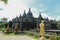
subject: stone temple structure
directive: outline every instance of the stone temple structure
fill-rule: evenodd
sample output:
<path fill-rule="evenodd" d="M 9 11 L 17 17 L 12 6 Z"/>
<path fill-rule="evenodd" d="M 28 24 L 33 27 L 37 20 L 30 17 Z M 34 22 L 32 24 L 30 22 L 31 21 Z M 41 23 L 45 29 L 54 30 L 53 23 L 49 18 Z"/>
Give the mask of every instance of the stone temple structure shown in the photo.
<path fill-rule="evenodd" d="M 18 28 L 20 31 L 32 29 L 37 29 L 38 28 L 39 30 L 39 24 L 43 19 L 45 22 L 45 29 L 48 30 L 53 29 L 57 29 L 57 26 L 56 21 L 52 20 L 47 19 L 49 18 L 44 18 L 40 15 L 42 14 L 40 13 L 38 18 L 36 18 L 33 16 L 33 12 L 32 14 L 30 7 L 27 14 L 25 11 L 25 9 L 23 15 L 21 17 L 21 14 L 18 18 L 18 16 L 15 18 L 14 18 L 6 24 L 6 29 L 8 24 L 11 31 L 12 29 L 12 32 L 15 27 L 15 25 L 18 24 L 17 27 L 18 25 Z"/>

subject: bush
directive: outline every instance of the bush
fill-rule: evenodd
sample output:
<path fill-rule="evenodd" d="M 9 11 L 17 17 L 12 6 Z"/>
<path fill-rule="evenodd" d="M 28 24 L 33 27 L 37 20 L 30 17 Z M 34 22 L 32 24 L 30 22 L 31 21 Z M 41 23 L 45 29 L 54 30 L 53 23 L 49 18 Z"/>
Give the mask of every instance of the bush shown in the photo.
<path fill-rule="evenodd" d="M 60 40 L 60 36 L 59 38 L 57 35 L 56 40 Z"/>
<path fill-rule="evenodd" d="M 60 36 L 54 35 L 50 37 L 49 40 L 60 40 Z"/>
<path fill-rule="evenodd" d="M 55 40 L 55 36 L 52 36 L 48 39 L 51 40 Z"/>

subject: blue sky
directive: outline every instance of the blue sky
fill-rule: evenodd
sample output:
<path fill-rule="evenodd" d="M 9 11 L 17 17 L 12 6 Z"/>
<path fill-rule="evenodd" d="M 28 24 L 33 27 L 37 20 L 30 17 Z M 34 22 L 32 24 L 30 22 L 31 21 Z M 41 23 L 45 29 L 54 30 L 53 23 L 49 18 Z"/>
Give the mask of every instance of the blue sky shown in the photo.
<path fill-rule="evenodd" d="M 41 12 L 44 12 L 53 17 L 60 16 L 60 0 L 36 0 L 33 4 L 29 5 L 29 6 L 37 8 L 39 11 L 41 8 L 45 10 Z"/>
<path fill-rule="evenodd" d="M 23 14 L 23 11 L 26 10 L 26 14 L 28 12 L 28 8 L 31 8 L 31 10 L 35 17 L 38 17 L 40 11 L 43 17 L 48 17 L 50 19 L 54 19 L 59 20 L 60 18 L 60 0 L 9 0 L 7 5 L 5 6 L 3 2 L 0 2 L 0 8 L 4 9 L 2 10 L 0 10 L 0 18 L 5 17 L 6 17 L 10 20 L 15 17 L 21 15 L 19 14 Z"/>

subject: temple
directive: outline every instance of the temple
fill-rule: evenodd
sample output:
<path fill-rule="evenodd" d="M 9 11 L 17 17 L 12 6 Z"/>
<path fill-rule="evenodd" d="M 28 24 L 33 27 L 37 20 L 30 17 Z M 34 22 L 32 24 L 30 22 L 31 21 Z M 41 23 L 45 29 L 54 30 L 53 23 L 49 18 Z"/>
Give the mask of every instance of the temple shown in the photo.
<path fill-rule="evenodd" d="M 32 14 L 30 7 L 27 14 L 25 11 L 25 9 L 23 15 L 21 17 L 21 13 L 19 17 L 18 16 L 15 18 L 14 18 L 6 24 L 6 29 L 8 24 L 9 24 L 9 27 L 11 31 L 13 31 L 15 27 L 16 24 L 18 24 L 18 29 L 21 31 L 32 29 L 36 29 L 39 28 L 39 24 L 43 19 L 45 22 L 45 29 L 48 30 L 53 29 L 57 29 L 57 26 L 56 21 L 52 20 L 50 20 L 47 18 L 43 18 L 40 12 L 38 19 L 37 17 L 36 19 L 33 15 L 33 12 Z"/>

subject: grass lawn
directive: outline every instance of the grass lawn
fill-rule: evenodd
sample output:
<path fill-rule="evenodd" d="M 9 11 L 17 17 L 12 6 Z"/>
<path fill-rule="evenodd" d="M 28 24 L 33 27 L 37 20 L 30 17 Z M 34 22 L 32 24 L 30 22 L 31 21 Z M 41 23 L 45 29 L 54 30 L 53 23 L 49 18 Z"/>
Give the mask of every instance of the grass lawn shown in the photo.
<path fill-rule="evenodd" d="M 1 35 L 6 36 L 19 36 L 19 34 L 10 33 L 8 34 L 4 33 Z"/>
<path fill-rule="evenodd" d="M 33 36 L 29 34 L 25 34 L 28 36 L 37 40 L 39 39 L 38 36 Z"/>

